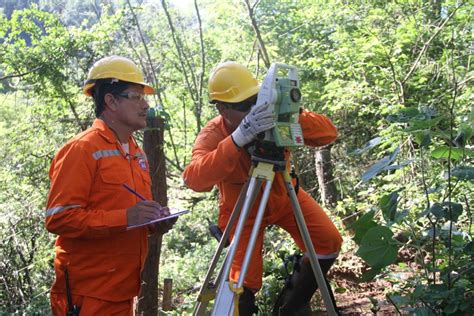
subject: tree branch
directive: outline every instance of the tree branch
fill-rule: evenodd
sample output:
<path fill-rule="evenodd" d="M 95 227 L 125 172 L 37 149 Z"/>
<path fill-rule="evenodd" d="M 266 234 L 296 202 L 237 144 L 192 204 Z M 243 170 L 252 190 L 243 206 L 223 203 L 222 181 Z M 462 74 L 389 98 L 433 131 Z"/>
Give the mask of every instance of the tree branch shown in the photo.
<path fill-rule="evenodd" d="M 181 68 L 189 92 L 193 101 L 197 100 L 197 99 L 194 94 L 194 90 L 188 78 L 188 76 L 185 65 L 182 46 L 180 41 L 178 37 L 176 35 L 176 31 L 172 22 L 171 16 L 168 10 L 165 0 L 162 0 L 162 6 L 166 15 L 168 23 L 176 49 L 177 50 Z"/>
<path fill-rule="evenodd" d="M 249 0 L 244 0 L 245 3 L 247 7 L 249 16 L 258 41 L 259 47 L 263 61 L 264 61 L 266 67 L 269 68 L 270 66 L 270 60 L 267 53 L 264 42 L 261 36 L 260 30 L 259 30 L 257 22 L 254 16 L 254 9 L 258 3 L 260 1 L 256 0 L 258 1 L 252 6 L 250 5 Z"/>
<path fill-rule="evenodd" d="M 453 11 L 438 28 L 434 34 L 429 38 L 427 42 L 425 42 L 423 46 L 416 59 L 411 68 L 405 77 L 401 82 L 403 86 L 407 81 L 413 74 L 416 69 L 417 69 L 419 64 L 422 57 L 429 47 L 434 38 L 437 36 L 446 25 L 448 21 L 452 18 L 459 8 L 461 8 L 464 4 L 465 3 L 461 3 L 460 5 L 456 7 Z"/>
<path fill-rule="evenodd" d="M 2 77 L 0 77 L 0 81 L 6 80 L 9 79 L 18 77 L 22 77 L 37 71 L 41 69 L 43 66 L 44 65 L 39 65 L 41 66 L 38 66 L 29 71 L 23 73 L 13 74 Z"/>
<path fill-rule="evenodd" d="M 205 68 L 205 53 L 203 35 L 202 28 L 202 24 L 199 9 L 197 4 L 197 0 L 194 0 L 194 3 L 198 20 L 199 28 L 200 43 L 201 59 L 201 72 L 199 77 L 198 96 L 199 107 L 198 110 L 198 117 L 196 117 L 197 121 L 197 131 L 199 132 L 201 129 L 201 115 L 203 103 L 202 99 L 203 93 L 204 78 Z"/>
<path fill-rule="evenodd" d="M 151 71 L 152 77 L 153 75 L 154 84 L 157 88 L 158 87 L 158 82 L 156 74 L 154 68 L 150 53 L 149 52 L 147 45 L 142 32 L 136 15 L 130 2 L 130 0 L 126 0 L 128 5 L 138 31 L 139 33 L 140 38 L 144 47 L 147 58 L 150 65 Z M 157 95 L 161 105 L 164 109 L 164 106 L 159 90 L 157 89 Z"/>
<path fill-rule="evenodd" d="M 139 32 L 140 38 L 145 49 L 148 61 L 150 64 L 151 69 L 151 73 L 153 77 L 154 83 L 157 88 L 158 82 L 154 67 L 151 58 L 146 42 L 140 27 L 138 21 L 137 17 L 131 5 L 129 0 L 127 2 L 135 23 Z M 179 165 L 179 159 L 177 155 L 176 146 L 174 142 L 173 135 L 169 129 L 168 130 L 170 136 L 170 140 L 173 150 L 178 167 Z M 136 53 L 141 65 L 143 69 L 145 69 L 140 55 L 135 49 L 130 38 L 128 41 L 131 48 Z M 163 110 L 165 107 L 164 100 L 158 88 L 156 94 L 160 104 Z M 127 34 L 126 30 L 123 30 L 127 39 Z"/>

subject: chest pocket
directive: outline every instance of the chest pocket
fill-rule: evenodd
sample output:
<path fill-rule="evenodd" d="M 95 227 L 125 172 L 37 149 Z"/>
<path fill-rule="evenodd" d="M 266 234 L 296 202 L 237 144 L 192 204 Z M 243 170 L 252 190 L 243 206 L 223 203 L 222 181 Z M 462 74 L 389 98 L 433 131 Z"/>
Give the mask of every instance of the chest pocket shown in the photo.
<path fill-rule="evenodd" d="M 120 156 L 115 157 L 110 157 L 101 160 L 99 173 L 101 181 L 103 186 L 102 189 L 118 190 L 118 186 L 122 186 L 131 177 L 130 170 L 127 160 Z"/>
<path fill-rule="evenodd" d="M 150 195 L 150 200 L 151 198 L 151 178 L 149 173 L 149 169 L 148 162 L 145 160 L 147 159 L 143 160 L 138 159 L 137 161 L 132 162 L 133 164 L 135 175 L 137 176 L 135 184 L 140 191 L 141 191 L 144 196 L 146 196 Z"/>

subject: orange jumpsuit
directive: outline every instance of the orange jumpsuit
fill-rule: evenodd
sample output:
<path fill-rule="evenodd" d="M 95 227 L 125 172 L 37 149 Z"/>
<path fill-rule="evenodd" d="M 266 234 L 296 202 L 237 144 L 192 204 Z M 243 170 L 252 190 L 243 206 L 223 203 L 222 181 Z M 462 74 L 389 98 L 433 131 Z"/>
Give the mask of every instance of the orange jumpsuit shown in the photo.
<path fill-rule="evenodd" d="M 56 278 L 51 290 L 51 303 L 54 315 L 64 315 L 66 286 L 64 270 L 68 269 L 70 288 L 76 302 L 86 302 L 95 306 L 83 306 L 87 309 L 101 314 L 111 309 L 106 304 L 116 305 L 128 316 L 131 312 L 131 300 L 138 295 L 140 287 L 140 272 L 143 267 L 147 253 L 147 228 L 138 228 L 127 231 L 127 209 L 140 201 L 122 186 L 126 184 L 147 199 L 151 200 L 151 184 L 146 157 L 133 138 L 129 138 L 129 154 L 125 153 L 112 131 L 102 120 L 96 118 L 92 127 L 76 136 L 65 144 L 56 155 L 51 165 L 49 173 L 51 185 L 48 197 L 45 223 L 48 231 L 58 235 L 55 245 L 56 256 L 54 262 Z M 80 315 L 87 315 L 86 310 Z M 99 305 L 105 306 L 102 310 Z"/>
<path fill-rule="evenodd" d="M 221 229 L 225 228 L 235 205 L 242 187 L 248 178 L 251 162 L 250 157 L 246 150 L 237 148 L 224 124 L 223 118 L 219 116 L 212 120 L 202 129 L 197 138 L 192 153 L 192 160 L 184 171 L 183 176 L 185 182 L 188 187 L 199 192 L 210 191 L 214 185 L 218 187 L 220 194 L 218 223 Z M 305 251 L 304 243 L 298 230 L 290 200 L 281 174 L 277 173 L 275 177 L 263 220 L 243 286 L 253 289 L 259 289 L 262 284 L 263 263 L 261 254 L 262 250 L 264 228 L 269 225 L 277 225 L 289 232 L 299 248 Z M 332 222 L 323 210 L 311 196 L 300 188 L 298 198 L 312 241 L 319 258 L 334 258 L 338 255 L 342 242 L 342 238 Z M 330 120 L 325 116 L 305 111 L 300 116 L 299 121 L 302 127 L 305 144 L 311 146 L 321 146 L 333 142 L 337 136 L 337 130 Z M 245 226 L 232 264 L 230 280 L 237 281 L 257 210 L 262 194 L 261 190 L 255 202 Z"/>

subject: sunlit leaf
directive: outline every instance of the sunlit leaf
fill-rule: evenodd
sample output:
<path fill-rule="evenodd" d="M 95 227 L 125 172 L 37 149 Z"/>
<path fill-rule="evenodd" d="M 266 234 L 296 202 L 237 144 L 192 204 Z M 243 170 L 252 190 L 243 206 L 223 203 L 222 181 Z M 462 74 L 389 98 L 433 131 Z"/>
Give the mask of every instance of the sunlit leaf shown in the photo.
<path fill-rule="evenodd" d="M 461 148 L 451 147 L 446 146 L 442 146 L 433 150 L 431 154 L 433 158 L 442 159 L 448 159 L 450 156 L 452 160 L 459 160 L 463 155 L 463 153 L 468 152 Z"/>
<path fill-rule="evenodd" d="M 384 218 L 386 222 L 390 222 L 394 221 L 398 203 L 398 196 L 399 198 L 398 192 L 401 190 L 397 190 L 387 195 L 382 196 L 382 197 L 379 202 L 379 205 L 382 211 Z"/>
<path fill-rule="evenodd" d="M 407 160 L 400 163 L 401 164 L 396 164 L 390 165 L 384 168 L 384 171 L 391 170 L 396 170 L 401 169 L 415 161 L 414 159 L 410 159 L 412 160 Z"/>
<path fill-rule="evenodd" d="M 389 166 L 391 162 L 395 159 L 400 150 L 400 146 L 399 145 L 396 149 L 390 156 L 386 156 L 378 161 L 374 164 L 363 174 L 361 178 L 363 182 L 367 182 L 368 181 L 374 177 L 380 172 L 387 169 L 384 169 Z"/>
<path fill-rule="evenodd" d="M 372 267 L 378 266 L 383 267 L 394 263 L 397 257 L 398 249 L 396 241 L 392 238 L 393 234 L 391 230 L 384 226 L 377 226 L 370 229 L 363 237 L 359 249 L 357 250 L 357 254 Z"/>
<path fill-rule="evenodd" d="M 364 145 L 364 147 L 357 149 L 350 153 L 351 155 L 355 155 L 363 153 L 378 145 L 381 141 L 382 139 L 381 137 L 377 137 L 372 139 Z"/>
<path fill-rule="evenodd" d="M 417 108 L 410 107 L 406 108 L 400 109 L 398 113 L 390 115 L 387 118 L 388 121 L 393 122 L 404 123 L 415 117 L 419 114 L 420 114 L 419 110 Z"/>
<path fill-rule="evenodd" d="M 367 232 L 367 231 L 373 227 L 377 226 L 377 224 L 373 219 L 375 212 L 376 211 L 372 210 L 360 217 L 352 226 L 355 232 L 354 241 L 359 245 L 361 241 L 364 236 Z"/>
<path fill-rule="evenodd" d="M 442 116 L 436 118 L 423 120 L 413 120 L 409 122 L 410 126 L 406 131 L 425 130 L 433 127 L 437 125 L 443 118 Z"/>
<path fill-rule="evenodd" d="M 424 131 L 415 134 L 415 141 L 420 147 L 424 147 L 428 146 L 431 142 L 431 136 L 430 132 L 426 131 Z"/>

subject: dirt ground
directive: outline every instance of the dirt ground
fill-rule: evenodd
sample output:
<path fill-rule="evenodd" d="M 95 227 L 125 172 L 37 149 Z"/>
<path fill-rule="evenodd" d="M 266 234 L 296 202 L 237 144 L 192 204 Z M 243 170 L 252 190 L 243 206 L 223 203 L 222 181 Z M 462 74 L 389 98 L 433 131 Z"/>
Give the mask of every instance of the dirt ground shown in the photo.
<path fill-rule="evenodd" d="M 335 293 L 337 303 L 342 315 L 396 315 L 398 314 L 392 305 L 386 302 L 385 294 L 384 291 L 391 286 L 389 282 L 384 282 L 379 280 L 367 283 L 360 284 L 352 280 L 345 279 L 337 276 L 336 282 L 339 286 L 343 286 L 347 290 L 343 293 Z M 377 301 L 377 306 L 374 306 L 369 297 Z"/>
<path fill-rule="evenodd" d="M 399 315 L 393 305 L 387 302 L 385 292 L 391 289 L 391 283 L 380 279 L 374 280 L 370 282 L 358 282 L 358 276 L 360 276 L 362 270 L 366 268 L 360 259 L 352 257 L 348 258 L 341 258 L 338 265 L 331 270 L 329 276 L 333 289 L 338 307 L 342 315 L 375 315 L 379 316 L 392 315 Z M 323 301 L 318 291 L 312 299 L 312 308 L 315 315 L 326 315 Z M 371 303 L 376 301 L 376 304 Z"/>

